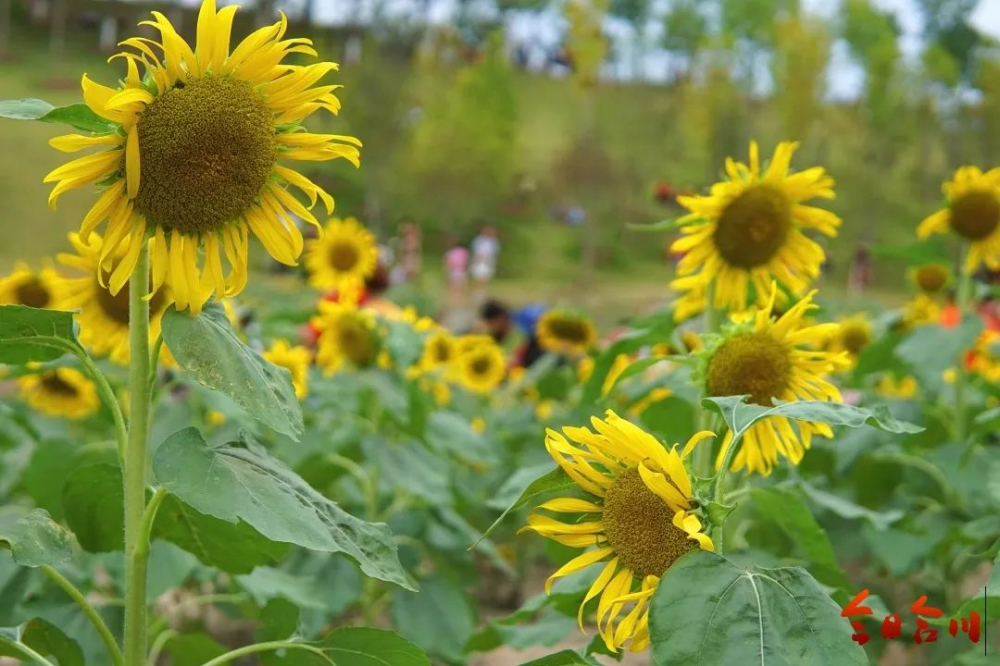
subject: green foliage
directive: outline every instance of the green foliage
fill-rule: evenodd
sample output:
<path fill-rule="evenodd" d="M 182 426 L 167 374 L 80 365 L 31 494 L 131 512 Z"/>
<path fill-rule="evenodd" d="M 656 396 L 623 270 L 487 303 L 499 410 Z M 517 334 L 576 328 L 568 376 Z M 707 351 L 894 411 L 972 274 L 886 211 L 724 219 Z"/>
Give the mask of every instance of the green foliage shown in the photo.
<path fill-rule="evenodd" d="M 71 313 L 38 309 L 20 305 L 0 305 L 0 363 L 15 364 L 56 360 L 68 352 L 83 352 L 76 338 Z"/>
<path fill-rule="evenodd" d="M 0 117 L 23 120 L 37 120 L 42 122 L 64 124 L 83 131 L 99 133 L 109 132 L 113 129 L 109 122 L 97 115 L 85 104 L 80 103 L 57 108 L 42 100 L 36 99 L 0 100 Z"/>
<path fill-rule="evenodd" d="M 14 561 L 23 566 L 34 567 L 59 565 L 69 560 L 73 555 L 73 538 L 71 533 L 53 521 L 44 509 L 27 510 L 23 508 L 11 506 L 0 508 L 0 547 L 9 549 Z"/>
<path fill-rule="evenodd" d="M 57 627 L 43 619 L 35 618 L 18 627 L 10 628 L 0 628 L 0 655 L 26 658 L 30 661 L 34 661 L 34 655 L 51 656 L 57 666 L 85 666 L 84 657 L 80 647 Z"/>
<path fill-rule="evenodd" d="M 77 466 L 64 480 L 62 492 L 63 512 L 67 523 L 84 550 L 97 553 L 121 550 L 123 546 L 124 525 L 123 520 L 123 486 L 121 470 L 117 465 L 104 463 Z"/>

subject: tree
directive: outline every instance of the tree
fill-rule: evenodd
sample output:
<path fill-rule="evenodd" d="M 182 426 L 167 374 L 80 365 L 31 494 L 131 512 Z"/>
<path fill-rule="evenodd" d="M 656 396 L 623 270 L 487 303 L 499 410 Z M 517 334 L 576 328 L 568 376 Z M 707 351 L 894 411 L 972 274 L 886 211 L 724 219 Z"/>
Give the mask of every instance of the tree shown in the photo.
<path fill-rule="evenodd" d="M 931 46 L 928 49 L 934 60 L 934 64 L 940 66 L 943 61 L 942 54 L 947 53 L 954 60 L 961 80 L 968 81 L 974 76 L 976 51 L 983 41 L 982 37 L 969 23 L 969 18 L 978 5 L 978 0 L 917 0 L 924 18 L 924 34 Z"/>
<path fill-rule="evenodd" d="M 681 73 L 687 73 L 690 69 L 691 65 L 698 50 L 704 42 L 708 31 L 708 21 L 700 8 L 702 4 L 697 0 L 675 0 L 663 18 L 663 25 L 664 31 L 661 44 L 671 55 L 682 64 L 677 71 Z M 669 79 L 677 78 L 671 75 Z"/>
<path fill-rule="evenodd" d="M 896 83 L 900 53 L 898 44 L 899 26 L 891 13 L 877 9 L 869 0 L 846 0 L 840 32 L 855 59 L 864 67 L 866 76 L 864 97 L 871 122 L 877 130 L 888 131 L 892 129 L 896 102 L 899 92 Z"/>
<path fill-rule="evenodd" d="M 829 61 L 831 39 L 825 25 L 817 20 L 797 16 L 778 21 L 776 32 L 775 57 L 773 61 L 773 75 L 776 93 L 776 101 L 781 111 L 784 136 L 798 140 L 806 139 L 813 121 L 821 110 L 827 66 Z"/>

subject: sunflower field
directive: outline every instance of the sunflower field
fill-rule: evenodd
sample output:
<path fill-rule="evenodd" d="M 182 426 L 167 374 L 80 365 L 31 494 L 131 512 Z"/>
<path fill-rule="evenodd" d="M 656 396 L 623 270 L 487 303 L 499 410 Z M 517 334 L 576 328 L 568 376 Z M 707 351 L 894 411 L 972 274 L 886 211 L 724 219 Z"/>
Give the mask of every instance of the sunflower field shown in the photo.
<path fill-rule="evenodd" d="M 81 103 L 56 107 L 36 98 L 0 101 L 4 135 L 31 121 L 70 127 L 49 146 L 72 157 L 44 176 L 52 208 L 66 195 L 87 199 L 87 211 L 53 260 L 18 264 L 0 283 L 0 663 L 52 666 L 334 666 L 883 665 L 983 666 L 1000 663 L 1000 347 L 994 275 L 1000 270 L 1000 170 L 965 166 L 941 175 L 943 199 L 894 253 L 910 266 L 906 304 L 872 313 L 871 303 L 831 306 L 816 286 L 827 258 L 824 243 L 854 223 L 829 211 L 837 174 L 795 158 L 799 143 L 788 141 L 725 159 L 718 183 L 678 198 L 681 216 L 643 229 L 659 242 L 670 232 L 678 265 L 660 307 L 603 332 L 590 312 L 568 305 L 539 310 L 524 322 L 526 346 L 513 355 L 493 329 L 455 331 L 420 308 L 372 295 L 380 267 L 377 234 L 339 208 L 309 165 L 359 169 L 365 148 L 356 136 L 311 132 L 314 117 L 341 112 L 336 64 L 322 60 L 310 39 L 291 34 L 285 17 L 233 40 L 236 6 L 202 0 L 192 43 L 160 12 L 110 60 L 120 81 L 109 87 L 83 74 Z M 250 257 L 259 250 L 280 266 L 301 267 L 308 280 L 249 316 L 240 295 L 266 277 Z M 586 92 L 597 79 L 582 74 L 576 83 Z M 600 47 L 579 52 L 599 64 Z M 593 31 L 579 18 L 576 39 Z"/>

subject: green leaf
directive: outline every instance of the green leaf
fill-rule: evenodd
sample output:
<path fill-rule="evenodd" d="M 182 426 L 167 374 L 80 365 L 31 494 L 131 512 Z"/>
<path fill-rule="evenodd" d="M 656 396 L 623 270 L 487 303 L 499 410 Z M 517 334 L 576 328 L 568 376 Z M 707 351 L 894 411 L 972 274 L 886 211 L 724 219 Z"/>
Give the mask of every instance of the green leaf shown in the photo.
<path fill-rule="evenodd" d="M 655 223 L 645 224 L 626 223 L 626 228 L 631 231 L 642 232 L 662 232 L 674 229 L 677 225 L 677 220 L 675 219 L 668 218 Z"/>
<path fill-rule="evenodd" d="M 257 567 L 254 571 L 247 575 L 237 577 L 237 581 L 253 598 L 258 605 L 264 606 L 273 600 L 282 598 L 302 609 L 326 610 L 324 595 L 329 594 L 329 590 L 316 589 L 313 580 L 268 567 Z"/>
<path fill-rule="evenodd" d="M 572 650 L 564 650 L 559 652 L 526 662 L 520 666 L 593 666 L 598 663 L 580 655 Z"/>
<path fill-rule="evenodd" d="M 882 512 L 876 512 L 849 501 L 837 495 L 816 488 L 807 483 L 799 481 L 799 486 L 811 501 L 841 517 L 850 520 L 861 518 L 865 519 L 874 527 L 880 530 L 885 529 L 899 520 L 905 515 L 903 511 L 894 509 Z"/>
<path fill-rule="evenodd" d="M 64 483 L 68 475 L 76 466 L 75 456 L 78 446 L 69 441 L 62 439 L 47 439 L 36 444 L 28 465 L 24 471 L 23 486 L 37 507 L 47 510 L 55 520 L 61 520 L 63 516 L 62 496 Z"/>
<path fill-rule="evenodd" d="M 353 558 L 367 575 L 412 589 L 398 560 L 396 545 L 386 524 L 369 523 L 352 516 L 308 485 L 296 474 L 245 435 L 243 441 L 210 448 L 196 428 L 187 428 L 171 435 L 158 447 L 153 460 L 153 472 L 163 487 L 198 511 L 232 523 L 242 519 L 270 540 L 296 544 L 309 549 L 332 553 L 341 552 Z"/>
<path fill-rule="evenodd" d="M 269 362 L 242 343 L 233 331 L 221 307 L 212 303 L 196 316 L 182 313 L 171 307 L 163 314 L 162 333 L 164 341 L 183 370 L 196 381 L 229 397 L 251 416 L 279 432 L 297 440 L 303 429 L 301 409 L 295 395 L 289 371 Z"/>
<path fill-rule="evenodd" d="M 84 131 L 102 133 L 111 132 L 115 128 L 110 122 L 94 113 L 86 104 L 79 103 L 61 107 L 54 107 L 49 103 L 39 99 L 29 98 L 25 99 L 0 101 L 0 117 L 21 120 L 37 120 L 43 122 L 65 124 Z"/>
<path fill-rule="evenodd" d="M 11 628 L 0 628 L 0 655 L 26 658 L 30 664 L 32 660 L 17 646 L 25 646 L 42 656 L 53 658 L 58 666 L 84 666 L 84 657 L 80 646 L 54 625 L 40 618 L 36 618 L 20 626 Z"/>
<path fill-rule="evenodd" d="M 440 410 L 432 412 L 428 419 L 425 436 L 428 446 L 441 453 L 453 456 L 459 460 L 482 463 L 496 461 L 497 455 L 483 435 L 474 431 L 468 419 L 451 411 Z"/>
<path fill-rule="evenodd" d="M 674 323 L 672 317 L 657 317 L 653 322 L 650 328 L 634 329 L 624 334 L 596 357 L 593 369 L 584 387 L 580 400 L 580 405 L 591 405 L 596 403 L 601 395 L 603 384 L 617 356 L 621 354 L 634 352 L 646 345 L 668 339 L 674 328 Z"/>
<path fill-rule="evenodd" d="M 71 559 L 73 555 L 73 536 L 69 531 L 52 521 L 48 513 L 42 509 L 27 510 L 21 507 L 0 507 L 0 546 L 6 546 L 11 550 L 14 561 L 21 565 L 29 567 L 54 566 L 61 564 Z"/>
<path fill-rule="evenodd" d="M 256 642 L 266 642 L 286 639 L 296 633 L 299 627 L 300 610 L 298 606 L 283 597 L 278 597 L 268 600 L 261 610 L 259 624 L 254 636 Z"/>
<path fill-rule="evenodd" d="M 476 627 L 475 613 L 468 600 L 468 595 L 454 583 L 441 576 L 422 580 L 420 592 L 398 592 L 393 595 L 390 609 L 393 624 L 403 636 L 419 643 L 430 653 L 451 661 L 464 662 L 464 646 Z"/>
<path fill-rule="evenodd" d="M 415 497 L 421 498 L 432 504 L 449 505 L 451 498 L 448 471 L 439 458 L 429 454 L 420 442 L 409 440 L 399 443 L 370 439 L 366 444 L 367 453 L 373 456 L 374 462 L 380 471 L 379 482 L 381 489 L 391 493 L 397 489 L 404 490 Z"/>
<path fill-rule="evenodd" d="M 916 328 L 896 347 L 896 355 L 909 365 L 915 375 L 924 383 L 930 386 L 940 386 L 942 382 L 942 375 L 944 371 L 959 364 L 961 353 L 972 347 L 983 328 L 983 322 L 980 317 L 967 315 L 959 326 L 947 328 L 939 325 L 927 325 Z"/>
<path fill-rule="evenodd" d="M 199 666 L 227 652 L 228 649 L 206 634 L 202 633 L 193 633 L 174 636 L 167 643 L 164 649 L 171 656 L 171 666 Z"/>
<path fill-rule="evenodd" d="M 364 627 L 344 627 L 334 631 L 315 645 L 327 652 L 336 664 L 346 666 L 430 666 L 430 661 L 426 654 L 414 644 L 391 631 Z"/>
<path fill-rule="evenodd" d="M 515 501 L 507 507 L 488 529 L 481 535 L 473 547 L 488 536 L 504 519 L 508 514 L 523 507 L 542 496 L 576 487 L 575 483 L 562 468 L 557 467 L 530 482 L 520 493 Z"/>
<path fill-rule="evenodd" d="M 866 424 L 893 433 L 911 434 L 922 432 L 924 428 L 907 422 L 894 419 L 889 415 L 886 406 L 880 405 L 873 410 L 840 403 L 821 401 L 778 402 L 772 407 L 745 403 L 747 396 L 707 397 L 701 402 L 706 406 L 713 407 L 721 413 L 730 429 L 735 433 L 742 433 L 755 423 L 765 418 L 781 416 L 796 420 L 825 423 L 832 425 L 842 425 L 855 428 Z"/>
<path fill-rule="evenodd" d="M 617 387 L 625 380 L 638 374 L 643 372 L 654 365 L 662 362 L 663 358 L 651 357 L 636 360 L 631 363 L 616 377 L 614 382 L 609 391 L 613 391 Z"/>
<path fill-rule="evenodd" d="M 510 623 L 502 621 L 491 622 L 487 627 L 472 638 L 465 648 L 469 652 L 481 652 L 493 650 L 503 645 L 513 649 L 520 650 L 540 646 L 551 646 L 559 642 L 578 629 L 576 619 L 547 608 L 539 616 L 528 623 Z"/>
<path fill-rule="evenodd" d="M 826 666 L 866 666 L 869 662 L 864 650 L 851 640 L 851 626 L 840 614 L 841 610 L 803 568 L 743 568 L 712 552 L 694 550 L 680 558 L 663 575 L 651 603 L 650 630 L 654 665 L 676 664 L 714 666 L 721 664 L 766 664 L 770 666 L 801 666 L 805 664 L 822 664 Z"/>
<path fill-rule="evenodd" d="M 994 561 L 989 579 L 981 592 L 973 597 L 965 600 L 961 605 L 950 617 L 955 619 L 968 618 L 972 611 L 978 612 L 983 619 L 1000 617 L 1000 554 Z"/>
<path fill-rule="evenodd" d="M 55 360 L 67 353 L 84 353 L 74 333 L 72 312 L 40 309 L 21 305 L 0 305 L 0 363 L 13 364 L 24 364 L 30 362 L 43 362 Z"/>
<path fill-rule="evenodd" d="M 873 254 L 878 256 L 905 260 L 909 266 L 917 266 L 929 263 L 941 263 L 949 266 L 952 262 L 947 252 L 946 245 L 938 241 L 914 241 L 906 244 L 881 245 L 873 247 Z"/>
<path fill-rule="evenodd" d="M 806 505 L 797 493 L 786 489 L 757 487 L 751 490 L 752 506 L 759 519 L 772 522 L 788 535 L 805 558 L 814 565 L 812 569 L 817 579 L 826 585 L 844 590 L 850 590 L 850 583 L 838 563 L 832 546 L 827 535 L 814 518 Z"/>
<path fill-rule="evenodd" d="M 84 550 L 95 553 L 123 550 L 124 544 L 124 501 L 122 475 L 119 466 L 106 463 L 98 463 L 78 467 L 69 474 L 63 488 L 63 509 L 66 521 Z"/>
<path fill-rule="evenodd" d="M 165 540 L 196 556 L 203 564 L 236 574 L 249 573 L 254 567 L 271 563 L 283 557 L 289 550 L 288 544 L 271 541 L 244 521 L 234 523 L 211 516 L 198 511 L 176 498 L 168 495 L 159 508 L 153 530 L 154 536 Z"/>

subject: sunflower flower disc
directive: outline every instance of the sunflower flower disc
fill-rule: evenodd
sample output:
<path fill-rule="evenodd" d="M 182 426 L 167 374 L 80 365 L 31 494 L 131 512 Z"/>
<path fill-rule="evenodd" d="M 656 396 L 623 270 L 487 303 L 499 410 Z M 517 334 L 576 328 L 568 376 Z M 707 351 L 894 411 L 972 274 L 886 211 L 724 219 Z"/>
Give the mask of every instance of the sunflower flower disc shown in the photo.
<path fill-rule="evenodd" d="M 1000 269 L 1000 167 L 984 173 L 975 166 L 963 166 L 956 171 L 952 180 L 945 183 L 942 188 L 949 205 L 923 220 L 917 228 L 917 237 L 924 239 L 950 230 L 970 244 L 963 271 L 973 273 L 982 265 L 994 270 Z"/>

